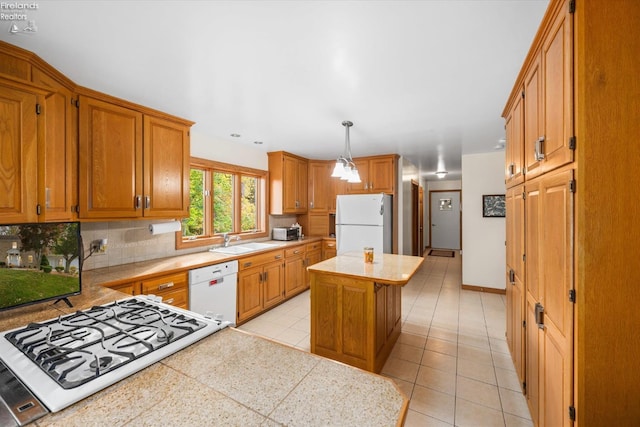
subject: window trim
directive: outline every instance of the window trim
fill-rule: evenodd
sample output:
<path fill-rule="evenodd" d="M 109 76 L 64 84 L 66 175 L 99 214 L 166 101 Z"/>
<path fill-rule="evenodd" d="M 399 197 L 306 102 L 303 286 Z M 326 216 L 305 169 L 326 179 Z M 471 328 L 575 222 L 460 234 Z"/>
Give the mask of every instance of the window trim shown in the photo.
<path fill-rule="evenodd" d="M 236 175 L 248 175 L 258 177 L 261 182 L 260 189 L 260 193 L 258 222 L 264 224 L 262 232 L 252 232 L 230 233 L 228 234 L 244 237 L 251 239 L 260 238 L 269 236 L 269 176 L 268 171 L 236 165 L 195 157 L 191 157 L 190 162 L 189 169 L 196 168 L 203 169 L 208 172 L 215 171 L 235 174 Z M 182 234 L 182 230 L 175 233 L 175 249 L 185 249 L 206 246 L 218 245 L 223 243 L 223 237 L 219 234 L 208 237 L 198 238 L 191 240 L 184 240 Z M 209 222 L 212 217 L 211 203 L 205 203 L 205 217 Z M 205 185 L 209 190 L 212 184 L 211 182 L 210 173 L 205 173 Z M 234 185 L 238 190 L 241 186 L 240 179 L 236 179 Z M 234 221 L 238 220 L 235 216 L 240 216 L 239 209 L 234 215 Z"/>

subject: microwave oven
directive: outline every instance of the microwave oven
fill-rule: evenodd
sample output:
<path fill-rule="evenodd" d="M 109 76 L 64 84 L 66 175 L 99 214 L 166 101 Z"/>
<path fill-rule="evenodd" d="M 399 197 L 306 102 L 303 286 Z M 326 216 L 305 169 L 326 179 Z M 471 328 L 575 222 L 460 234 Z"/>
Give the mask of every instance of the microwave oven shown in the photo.
<path fill-rule="evenodd" d="M 298 240 L 298 233 L 299 227 L 274 227 L 272 231 L 272 239 L 275 240 L 285 241 L 294 240 Z"/>

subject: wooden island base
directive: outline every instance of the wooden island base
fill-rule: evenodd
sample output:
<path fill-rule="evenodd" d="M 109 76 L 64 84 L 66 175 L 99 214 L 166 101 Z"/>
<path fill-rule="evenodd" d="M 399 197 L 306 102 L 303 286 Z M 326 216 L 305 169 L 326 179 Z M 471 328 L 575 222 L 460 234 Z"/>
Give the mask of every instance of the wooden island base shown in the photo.
<path fill-rule="evenodd" d="M 374 264 L 364 264 L 361 254 L 346 254 L 327 260 L 309 267 L 311 282 L 311 353 L 333 359 L 372 372 L 379 373 L 387 359 L 401 332 L 401 287 L 408 282 L 424 259 L 417 257 L 386 254 L 378 256 Z"/>

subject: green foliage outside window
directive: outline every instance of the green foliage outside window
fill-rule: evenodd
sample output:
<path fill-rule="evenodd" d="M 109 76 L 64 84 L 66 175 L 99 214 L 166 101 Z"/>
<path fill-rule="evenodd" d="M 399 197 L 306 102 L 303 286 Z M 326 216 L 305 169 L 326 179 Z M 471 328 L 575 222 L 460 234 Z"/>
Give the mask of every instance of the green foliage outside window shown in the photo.
<path fill-rule="evenodd" d="M 182 233 L 184 237 L 199 236 L 204 235 L 204 218 L 205 214 L 204 209 L 205 171 L 200 169 L 191 169 L 190 174 L 190 217 L 183 219 L 182 224 Z"/>
<path fill-rule="evenodd" d="M 242 176 L 241 181 L 241 231 L 248 231 L 258 229 L 258 221 L 257 196 L 256 191 L 258 183 L 258 179 L 256 177 Z"/>
<path fill-rule="evenodd" d="M 233 190 L 234 178 L 232 174 L 228 173 L 214 172 L 213 177 L 213 227 L 214 233 L 226 233 L 233 232 Z"/>
<path fill-rule="evenodd" d="M 213 237 L 225 233 L 261 233 L 264 220 L 261 216 L 264 209 L 261 191 L 264 191 L 263 182 L 267 176 L 246 174 L 241 171 L 232 171 L 214 167 L 210 168 L 198 165 L 191 168 L 190 175 L 190 204 L 189 217 L 182 220 L 182 235 L 185 240 L 190 240 Z"/>

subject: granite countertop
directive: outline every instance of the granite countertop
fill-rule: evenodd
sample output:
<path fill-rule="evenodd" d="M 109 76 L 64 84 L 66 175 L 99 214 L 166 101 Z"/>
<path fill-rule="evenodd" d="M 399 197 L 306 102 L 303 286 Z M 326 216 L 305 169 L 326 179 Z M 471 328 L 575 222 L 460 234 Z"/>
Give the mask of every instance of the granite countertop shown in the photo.
<path fill-rule="evenodd" d="M 307 269 L 311 272 L 345 276 L 360 279 L 368 279 L 378 283 L 393 285 L 405 285 L 410 279 L 420 266 L 425 259 L 421 257 L 390 254 L 376 254 L 372 264 L 364 262 L 364 255 L 360 252 L 350 252 L 345 254 L 334 257 L 312 265 Z"/>
<path fill-rule="evenodd" d="M 261 243 L 270 243 L 277 246 L 240 255 L 223 254 L 207 251 L 199 252 L 171 257 L 96 269 L 83 272 L 83 282 L 88 281 L 104 284 L 117 284 L 141 279 L 150 276 L 188 270 L 224 262 L 274 250 L 283 249 L 293 246 L 321 241 L 323 237 L 307 237 L 303 240 L 283 241 L 261 241 Z M 242 241 L 236 244 L 247 243 Z"/>
<path fill-rule="evenodd" d="M 299 426 L 322 425 L 361 426 L 399 426 L 403 424 L 409 402 L 392 380 L 232 328 L 228 328 L 212 335 L 161 361 L 57 413 L 50 414 L 33 423 L 38 426 L 133 425 L 218 425 L 231 426 L 278 425 Z M 124 280 L 120 274 L 142 274 L 165 273 L 169 270 L 191 268 L 234 258 L 206 252 L 163 260 L 146 262 L 134 267 L 123 267 L 119 274 L 114 267 L 111 275 L 83 273 L 83 294 L 69 298 L 74 307 L 47 302 L 7 311 L 0 312 L 0 331 L 24 326 L 30 322 L 41 321 L 126 297 L 126 295 L 100 285 L 104 276 Z M 185 257 L 193 257 L 194 263 L 186 261 Z M 288 245 L 300 244 L 298 240 Z"/>

